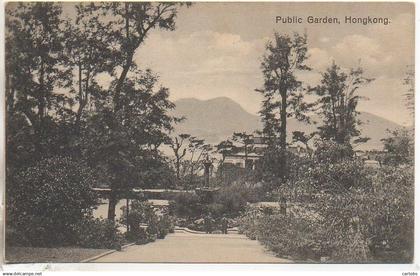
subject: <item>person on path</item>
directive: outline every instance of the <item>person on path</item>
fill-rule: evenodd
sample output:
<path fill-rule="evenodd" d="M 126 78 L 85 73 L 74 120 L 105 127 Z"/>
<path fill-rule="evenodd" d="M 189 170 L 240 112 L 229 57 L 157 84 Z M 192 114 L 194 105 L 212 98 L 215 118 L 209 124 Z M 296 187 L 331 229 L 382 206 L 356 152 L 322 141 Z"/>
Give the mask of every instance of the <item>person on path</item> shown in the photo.
<path fill-rule="evenodd" d="M 207 215 L 204 219 L 204 224 L 205 230 L 207 234 L 210 234 L 212 230 L 212 219 L 210 215 Z"/>
<path fill-rule="evenodd" d="M 228 232 L 228 221 L 226 217 L 222 217 L 221 222 L 222 233 L 225 234 L 229 233 Z"/>

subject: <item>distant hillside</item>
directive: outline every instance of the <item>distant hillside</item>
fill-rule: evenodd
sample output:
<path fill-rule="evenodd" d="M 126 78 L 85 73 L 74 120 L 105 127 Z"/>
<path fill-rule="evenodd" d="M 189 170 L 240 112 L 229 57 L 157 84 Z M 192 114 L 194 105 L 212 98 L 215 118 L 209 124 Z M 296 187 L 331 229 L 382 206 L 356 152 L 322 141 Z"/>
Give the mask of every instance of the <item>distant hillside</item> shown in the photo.
<path fill-rule="evenodd" d="M 175 101 L 176 108 L 173 112 L 173 115 L 186 117 L 185 121 L 176 126 L 176 133 L 188 133 L 198 137 L 203 138 L 209 143 L 215 144 L 231 136 L 233 132 L 241 132 L 239 131 L 253 132 L 254 130 L 261 129 L 262 125 L 258 116 L 251 114 L 245 110 L 237 103 L 231 99 L 226 97 L 220 97 L 208 100 L 200 100 L 193 98 L 186 98 Z M 360 119 L 364 123 L 361 127 L 363 136 L 372 138 L 368 142 L 358 147 L 358 149 L 382 149 L 381 139 L 387 136 L 386 129 L 394 129 L 402 126 L 378 116 L 365 112 L 361 112 Z M 288 120 L 288 137 L 290 138 L 292 132 L 298 130 L 308 132 L 316 131 L 316 125 L 307 125 L 292 118 Z M 316 122 L 320 122 L 320 118 L 313 118 Z"/>
<path fill-rule="evenodd" d="M 210 143 L 216 143 L 232 135 L 233 131 L 244 131 L 251 132 L 260 128 L 261 124 L 258 116 L 249 113 L 242 108 L 239 104 L 228 98 L 216 98 L 204 101 L 199 100 L 192 98 L 182 99 L 175 102 L 176 106 L 175 115 L 180 116 L 185 116 L 186 120 L 178 126 L 176 127 L 177 133 L 189 133 L 195 136 L 201 137 Z"/>

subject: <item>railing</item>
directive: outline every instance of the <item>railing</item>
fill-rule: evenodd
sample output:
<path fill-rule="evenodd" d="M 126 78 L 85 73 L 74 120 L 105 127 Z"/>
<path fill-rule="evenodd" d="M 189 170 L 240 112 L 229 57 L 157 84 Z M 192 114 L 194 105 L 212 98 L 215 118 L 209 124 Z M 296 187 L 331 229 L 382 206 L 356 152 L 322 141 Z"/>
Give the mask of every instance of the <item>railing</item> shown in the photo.
<path fill-rule="evenodd" d="M 114 191 L 118 194 L 123 198 L 136 198 L 140 196 L 144 198 L 151 199 L 149 198 L 158 199 L 167 199 L 171 198 L 175 195 L 183 193 L 195 193 L 195 190 L 187 190 L 165 189 L 142 189 L 135 188 L 128 190 L 122 190 Z M 92 188 L 92 190 L 98 193 L 103 196 L 107 196 L 108 197 L 111 190 L 110 188 Z"/>

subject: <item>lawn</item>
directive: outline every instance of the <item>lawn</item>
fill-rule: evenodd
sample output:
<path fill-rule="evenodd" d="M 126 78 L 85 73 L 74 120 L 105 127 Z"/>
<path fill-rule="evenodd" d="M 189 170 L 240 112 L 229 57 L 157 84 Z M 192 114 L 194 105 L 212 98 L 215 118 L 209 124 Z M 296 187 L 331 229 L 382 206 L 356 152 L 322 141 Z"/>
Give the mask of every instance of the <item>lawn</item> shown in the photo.
<path fill-rule="evenodd" d="M 48 262 L 61 263 L 78 262 L 105 252 L 110 249 L 100 249 L 78 248 L 65 247 L 53 248 L 45 248 L 23 247 L 6 247 L 6 263 L 44 263 Z"/>

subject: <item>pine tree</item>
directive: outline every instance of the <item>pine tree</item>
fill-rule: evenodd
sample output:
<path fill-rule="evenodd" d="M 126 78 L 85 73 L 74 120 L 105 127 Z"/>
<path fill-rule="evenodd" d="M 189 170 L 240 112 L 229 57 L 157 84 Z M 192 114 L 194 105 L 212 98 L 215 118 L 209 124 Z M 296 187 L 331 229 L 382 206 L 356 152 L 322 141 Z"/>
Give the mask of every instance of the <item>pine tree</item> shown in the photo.
<path fill-rule="evenodd" d="M 366 78 L 362 68 L 352 69 L 347 73 L 342 70 L 339 66 L 333 63 L 322 76 L 321 84 L 309 90 L 314 92 L 319 98 L 317 102 L 319 113 L 323 121 L 323 125 L 319 127 L 319 134 L 322 139 L 332 140 L 340 144 L 345 144 L 365 142 L 369 139 L 365 137 L 360 137 L 361 133 L 358 127 L 362 122 L 356 118 L 360 114 L 356 109 L 360 100 L 365 99 L 357 93 L 360 88 L 370 83 L 373 79 Z"/>
<path fill-rule="evenodd" d="M 287 130 L 287 118 L 294 116 L 299 120 L 310 121 L 305 112 L 311 107 L 303 101 L 303 93 L 302 82 L 297 79 L 296 73 L 300 71 L 306 71 L 311 69 L 305 63 L 308 57 L 307 38 L 306 34 L 300 35 L 296 33 L 291 37 L 285 34 L 274 33 L 274 40 L 268 42 L 266 46 L 266 50 L 261 67 L 264 78 L 264 84 L 262 89 L 257 89 L 264 97 L 260 114 L 264 125 L 263 132 L 271 145 L 279 148 L 282 153 L 280 157 L 280 170 L 285 172 L 286 164 Z M 286 177 L 286 173 L 282 173 L 282 177 Z"/>

